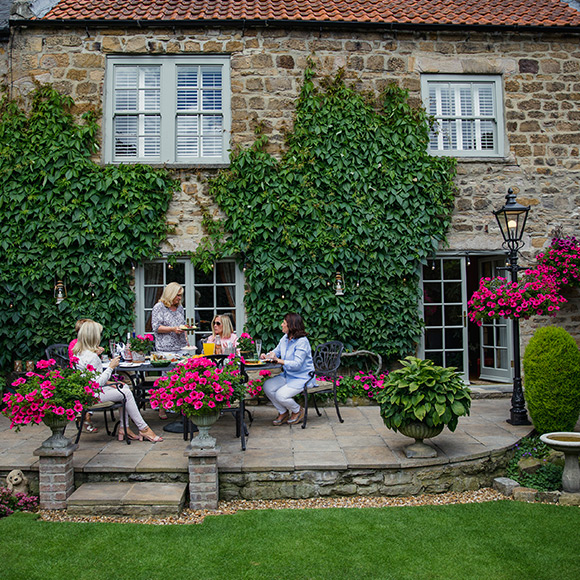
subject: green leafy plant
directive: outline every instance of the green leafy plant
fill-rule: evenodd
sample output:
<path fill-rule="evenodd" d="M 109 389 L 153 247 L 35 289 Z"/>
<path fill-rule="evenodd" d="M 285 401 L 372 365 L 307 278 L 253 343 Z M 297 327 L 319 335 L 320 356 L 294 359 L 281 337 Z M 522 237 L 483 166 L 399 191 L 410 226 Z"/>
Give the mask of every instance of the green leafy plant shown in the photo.
<path fill-rule="evenodd" d="M 167 233 L 165 215 L 176 183 L 164 169 L 154 169 L 145 165 L 112 165 L 104 167 L 94 162 L 98 126 L 94 112 L 85 113 L 80 123 L 73 118 L 74 102 L 47 85 L 36 87 L 27 106 L 4 97 L 0 106 L 0 253 L 0 367 L 5 367 L 14 359 L 38 359 L 47 345 L 72 338 L 75 320 L 88 317 L 98 319 L 105 328 L 104 339 L 122 336 L 133 327 L 134 301 L 132 267 L 143 260 L 155 257 Z M 55 304 L 54 287 L 57 280 L 65 281 L 68 297 L 59 304 Z"/>
<path fill-rule="evenodd" d="M 416 422 L 422 422 L 431 428 L 446 424 L 451 431 L 455 431 L 459 416 L 469 415 L 471 402 L 470 390 L 465 385 L 460 375 L 454 367 L 445 368 L 436 365 L 431 361 L 409 356 L 400 362 L 404 367 L 391 372 L 384 383 L 383 388 L 376 398 L 380 405 L 380 412 L 386 426 L 396 432 L 400 427 Z"/>
<path fill-rule="evenodd" d="M 424 111 L 410 107 L 405 90 L 391 84 L 378 99 L 344 84 L 341 71 L 334 79 L 325 79 L 315 86 L 313 64 L 309 63 L 296 109 L 293 130 L 286 135 L 286 149 L 279 160 L 267 152 L 268 140 L 258 127 L 258 136 L 253 146 L 233 152 L 229 169 L 220 172 L 210 183 L 210 193 L 227 217 L 221 224 L 206 210 L 204 220 L 207 236 L 194 258 L 207 269 L 219 256 L 238 255 L 245 266 L 247 328 L 250 335 L 263 337 L 265 346 L 271 348 L 278 342 L 278 321 L 282 312 L 297 311 L 304 316 L 313 344 L 339 338 L 349 350 L 362 347 L 382 354 L 387 360 L 413 352 L 422 327 L 417 306 L 419 295 L 417 265 L 429 257 L 439 242 L 444 240 L 453 208 L 455 159 L 432 156 L 427 152 L 430 120 Z M 338 270 L 344 283 L 344 295 L 335 295 L 334 284 Z"/>
<path fill-rule="evenodd" d="M 523 486 L 537 489 L 540 491 L 553 491 L 561 489 L 562 485 L 562 480 L 563 466 L 552 463 L 548 460 L 551 452 L 550 448 L 540 440 L 539 436 L 537 436 L 525 437 L 517 445 L 516 443 L 514 456 L 508 465 L 506 473 L 508 477 L 512 478 Z M 526 457 L 532 457 L 541 460 L 542 464 L 535 473 L 527 473 L 519 469 L 519 461 Z"/>
<path fill-rule="evenodd" d="M 537 329 L 526 348 L 523 359 L 524 379 L 524 395 L 533 424 L 539 434 L 557 431 L 572 431 L 580 415 L 580 352 L 575 341 L 569 333 L 560 327 L 549 326 Z"/>

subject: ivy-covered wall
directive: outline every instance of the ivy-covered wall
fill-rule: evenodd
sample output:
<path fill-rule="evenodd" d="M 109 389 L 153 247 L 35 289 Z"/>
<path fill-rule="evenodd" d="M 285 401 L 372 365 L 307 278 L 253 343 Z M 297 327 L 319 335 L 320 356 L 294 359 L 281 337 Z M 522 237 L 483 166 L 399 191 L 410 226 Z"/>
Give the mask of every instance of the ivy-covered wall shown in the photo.
<path fill-rule="evenodd" d="M 204 243 L 199 254 L 207 260 L 224 255 L 240 255 L 246 268 L 247 290 L 245 300 L 248 330 L 274 345 L 278 339 L 280 318 L 288 311 L 299 311 L 307 322 L 314 343 L 338 339 L 349 349 L 366 348 L 380 353 L 388 359 L 413 353 L 420 336 L 418 268 L 444 239 L 453 208 L 455 159 L 432 156 L 427 153 L 429 122 L 423 111 L 409 107 L 407 92 L 391 84 L 377 100 L 345 84 L 340 71 L 334 79 L 324 79 L 320 89 L 310 61 L 298 102 L 292 131 L 286 135 L 286 150 L 279 161 L 264 150 L 268 139 L 261 134 L 252 147 L 239 149 L 232 157 L 231 167 L 212 180 L 209 190 L 226 216 L 222 229 L 228 234 L 223 240 L 213 226 L 213 252 L 206 253 Z M 336 272 L 341 276 L 344 295 L 335 295 Z"/>
<path fill-rule="evenodd" d="M 101 167 L 90 159 L 96 148 L 97 125 L 93 114 L 87 114 L 79 124 L 69 112 L 74 102 L 48 86 L 40 86 L 30 96 L 30 103 L 24 104 L 5 98 L 0 105 L 0 266 L 0 369 L 6 371 L 15 359 L 38 359 L 49 344 L 74 338 L 74 323 L 78 318 L 89 317 L 98 320 L 105 328 L 105 338 L 122 336 L 134 326 L 134 294 L 131 287 L 133 266 L 143 260 L 157 255 L 160 243 L 166 238 L 165 215 L 176 184 L 166 171 L 141 165 Z M 58 279 L 65 282 L 68 296 L 59 306 L 55 304 L 54 287 Z"/>

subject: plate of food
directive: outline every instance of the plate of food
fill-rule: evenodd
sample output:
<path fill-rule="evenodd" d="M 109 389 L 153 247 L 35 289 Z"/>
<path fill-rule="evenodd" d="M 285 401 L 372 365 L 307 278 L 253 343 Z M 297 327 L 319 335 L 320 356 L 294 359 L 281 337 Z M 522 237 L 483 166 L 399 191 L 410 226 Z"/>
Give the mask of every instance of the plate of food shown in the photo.
<path fill-rule="evenodd" d="M 245 365 L 248 366 L 258 366 L 266 363 L 262 360 L 254 359 L 246 359 L 245 361 Z"/>
<path fill-rule="evenodd" d="M 179 326 L 179 329 L 185 332 L 191 332 L 197 330 L 197 328 L 196 326 L 186 325 L 185 324 Z"/>

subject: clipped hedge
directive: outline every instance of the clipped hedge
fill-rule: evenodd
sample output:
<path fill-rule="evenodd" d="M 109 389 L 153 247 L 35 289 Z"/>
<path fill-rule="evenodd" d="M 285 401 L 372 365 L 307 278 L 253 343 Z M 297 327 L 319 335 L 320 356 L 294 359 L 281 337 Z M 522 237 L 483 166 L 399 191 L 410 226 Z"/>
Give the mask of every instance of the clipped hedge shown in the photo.
<path fill-rule="evenodd" d="M 562 328 L 549 326 L 537 330 L 526 348 L 523 360 L 525 379 L 525 398 L 532 421 L 538 433 L 544 433 L 558 431 L 572 431 L 580 415 L 580 351 L 571 335 Z"/>

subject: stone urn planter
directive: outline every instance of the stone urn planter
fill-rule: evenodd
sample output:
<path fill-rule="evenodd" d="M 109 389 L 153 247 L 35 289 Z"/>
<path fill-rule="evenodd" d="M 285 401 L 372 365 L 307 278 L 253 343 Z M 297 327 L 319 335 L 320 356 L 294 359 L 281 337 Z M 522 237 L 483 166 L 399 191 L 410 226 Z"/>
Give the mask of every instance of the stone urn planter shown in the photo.
<path fill-rule="evenodd" d="M 408 458 L 429 458 L 437 456 L 437 451 L 432 447 L 424 443 L 423 440 L 435 437 L 441 433 L 444 427 L 443 423 L 434 427 L 421 422 L 416 421 L 400 426 L 399 432 L 404 435 L 415 439 L 415 443 L 410 445 L 405 448 L 405 453 Z"/>
<path fill-rule="evenodd" d="M 199 429 L 198 435 L 191 440 L 191 447 L 198 448 L 215 448 L 216 444 L 216 439 L 208 434 L 212 425 L 216 423 L 220 416 L 220 409 L 215 409 L 215 410 L 193 415 L 190 417 L 191 419 Z"/>
<path fill-rule="evenodd" d="M 454 367 L 446 368 L 435 365 L 432 361 L 419 359 L 415 357 L 408 357 L 400 362 L 402 368 L 391 372 L 383 384 L 383 390 L 377 395 L 376 399 L 380 406 L 380 413 L 386 427 L 415 439 L 415 443 L 405 448 L 405 455 L 410 458 L 428 458 L 437 456 L 437 450 L 422 441 L 439 435 L 446 425 L 451 432 L 456 429 L 459 417 L 470 413 L 471 393 Z"/>
<path fill-rule="evenodd" d="M 540 440 L 554 450 L 564 453 L 565 459 L 565 464 L 562 479 L 562 485 L 563 491 L 571 493 L 580 493 L 580 467 L 579 463 L 580 445 L 580 433 L 574 432 L 553 432 L 540 435 Z"/>
<path fill-rule="evenodd" d="M 51 429 L 52 435 L 42 443 L 42 448 L 58 449 L 59 448 L 66 448 L 71 444 L 71 440 L 64 436 L 65 429 L 69 422 L 66 416 L 53 413 L 46 413 L 42 420 L 43 423 Z"/>

